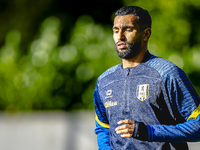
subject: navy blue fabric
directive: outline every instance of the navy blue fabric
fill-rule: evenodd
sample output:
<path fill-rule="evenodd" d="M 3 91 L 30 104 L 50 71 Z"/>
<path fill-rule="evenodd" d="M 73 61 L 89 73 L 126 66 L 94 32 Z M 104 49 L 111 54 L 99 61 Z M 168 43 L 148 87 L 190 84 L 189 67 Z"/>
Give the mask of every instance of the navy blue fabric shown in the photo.
<path fill-rule="evenodd" d="M 122 69 L 122 63 L 109 69 L 101 75 L 98 79 L 94 94 L 95 109 L 97 116 L 95 133 L 98 135 L 98 142 L 102 143 L 99 149 L 104 149 L 104 142 L 106 149 L 109 145 L 112 150 L 132 150 L 155 149 L 157 150 L 162 149 L 181 149 L 183 150 L 188 149 L 186 142 L 189 141 L 195 141 L 200 140 L 200 124 L 199 117 L 187 120 L 192 113 L 199 105 L 200 99 L 184 72 L 174 64 L 164 59 L 152 55 L 147 52 L 147 53 L 143 61 L 137 67 Z M 137 122 L 134 129 L 133 138 L 122 138 L 114 132 L 117 126 L 117 122 L 125 119 L 129 119 Z M 141 140 L 144 134 L 141 134 L 141 129 L 138 125 L 141 123 L 145 124 L 148 128 L 148 141 Z M 109 125 L 109 129 L 103 130 L 106 127 L 101 126 L 102 123 Z"/>

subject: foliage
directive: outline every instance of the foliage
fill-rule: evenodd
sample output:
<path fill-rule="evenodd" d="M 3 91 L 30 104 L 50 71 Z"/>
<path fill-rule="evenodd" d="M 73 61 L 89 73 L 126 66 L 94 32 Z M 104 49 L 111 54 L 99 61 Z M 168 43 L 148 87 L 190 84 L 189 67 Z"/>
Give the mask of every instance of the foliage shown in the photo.
<path fill-rule="evenodd" d="M 122 62 L 117 55 L 112 37 L 112 25 L 96 23 L 90 15 L 81 15 L 76 21 L 74 27 L 69 36 L 69 41 L 63 42 L 61 30 L 63 23 L 59 18 L 54 16 L 46 18 L 42 23 L 39 30 L 36 34 L 35 38 L 29 45 L 27 53 L 22 53 L 19 46 L 22 42 L 22 36 L 21 31 L 12 29 L 8 32 L 5 38 L 5 44 L 1 47 L 0 52 L 0 109 L 7 111 L 37 110 L 56 109 L 70 110 L 83 109 L 93 109 L 93 103 L 92 96 L 98 76 L 110 67 Z M 200 61 L 198 60 L 200 56 L 200 33 L 199 26 L 200 22 L 196 15 L 200 13 L 200 6 L 198 2 L 194 0 L 187 1 L 177 0 L 168 0 L 167 2 L 163 0 L 154 0 L 150 1 L 146 0 L 136 1 L 128 0 L 124 0 L 124 5 L 137 5 L 149 10 L 153 22 L 152 27 L 152 34 L 149 43 L 149 49 L 151 53 L 168 59 L 176 64 L 186 72 L 200 95 L 200 80 L 198 79 L 200 74 Z M 113 18 L 113 14 L 109 14 Z"/>
<path fill-rule="evenodd" d="M 52 109 L 78 109 L 82 108 L 87 109 L 93 109 L 93 103 L 91 98 L 97 77 L 106 69 L 110 66 L 119 63 L 120 61 L 116 56 L 113 45 L 111 27 L 103 27 L 99 24 L 95 24 L 93 20 L 90 16 L 84 15 L 77 20 L 70 39 L 70 43 L 60 46 L 58 45 L 60 32 L 60 20 L 55 17 L 50 17 L 43 21 L 37 37 L 30 45 L 29 50 L 27 55 L 20 56 L 20 51 L 19 47 L 21 34 L 16 30 L 11 30 L 6 37 L 6 44 L 1 48 L 0 66 L 1 64 L 0 73 L 1 84 L 0 89 L 1 90 L 0 97 L 1 98 L 0 105 L 1 109 L 12 110 Z"/>
<path fill-rule="evenodd" d="M 199 80 L 200 70 L 200 61 L 198 60 L 200 56 L 200 41 L 199 37 L 200 33 L 199 27 L 200 23 L 198 16 L 200 13 L 200 5 L 199 1 L 193 0 L 188 1 L 186 0 L 170 0 L 166 1 L 162 0 L 154 0 L 150 1 L 144 0 L 139 1 L 137 0 L 133 1 L 129 0 L 124 0 L 124 5 L 136 5 L 148 10 L 152 18 L 152 34 L 150 38 L 149 44 L 149 48 L 150 52 L 158 56 L 163 57 L 171 61 L 177 65 L 184 70 L 189 77 L 198 93 L 200 93 L 200 84 Z"/>

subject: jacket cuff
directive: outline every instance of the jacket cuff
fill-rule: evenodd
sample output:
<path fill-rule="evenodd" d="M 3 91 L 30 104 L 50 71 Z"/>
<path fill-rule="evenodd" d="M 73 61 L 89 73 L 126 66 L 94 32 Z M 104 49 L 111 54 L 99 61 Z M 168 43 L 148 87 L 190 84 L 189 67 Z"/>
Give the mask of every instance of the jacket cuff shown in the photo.
<path fill-rule="evenodd" d="M 144 123 L 135 121 L 133 135 L 132 133 L 132 137 L 143 141 L 148 141 L 148 128 Z"/>

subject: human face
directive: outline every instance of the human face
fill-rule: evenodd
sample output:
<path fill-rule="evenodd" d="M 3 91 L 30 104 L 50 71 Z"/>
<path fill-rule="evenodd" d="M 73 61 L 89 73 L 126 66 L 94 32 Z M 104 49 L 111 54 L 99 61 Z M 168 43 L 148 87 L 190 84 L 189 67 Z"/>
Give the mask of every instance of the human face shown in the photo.
<path fill-rule="evenodd" d="M 142 45 L 142 32 L 141 32 L 138 24 L 137 23 L 136 16 L 134 15 L 126 15 L 122 16 L 116 16 L 114 20 L 113 31 L 113 39 L 114 39 L 117 51 L 118 54 L 120 58 L 125 59 L 130 59 L 135 57 L 140 53 Z"/>

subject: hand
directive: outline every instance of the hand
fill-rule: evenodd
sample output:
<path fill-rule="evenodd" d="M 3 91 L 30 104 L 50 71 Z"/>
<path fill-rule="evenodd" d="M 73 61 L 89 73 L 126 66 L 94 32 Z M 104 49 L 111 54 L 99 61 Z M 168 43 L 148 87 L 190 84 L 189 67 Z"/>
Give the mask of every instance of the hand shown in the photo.
<path fill-rule="evenodd" d="M 127 120 L 122 120 L 117 123 L 120 125 L 122 126 L 118 126 L 115 130 L 117 134 L 120 134 L 122 135 L 120 136 L 123 137 L 128 138 L 132 137 L 132 134 L 134 130 L 134 124 L 135 122 L 131 120 L 125 119 Z M 123 134 L 120 133 L 126 133 L 124 134 Z M 120 124 L 125 124 L 123 125 Z"/>

